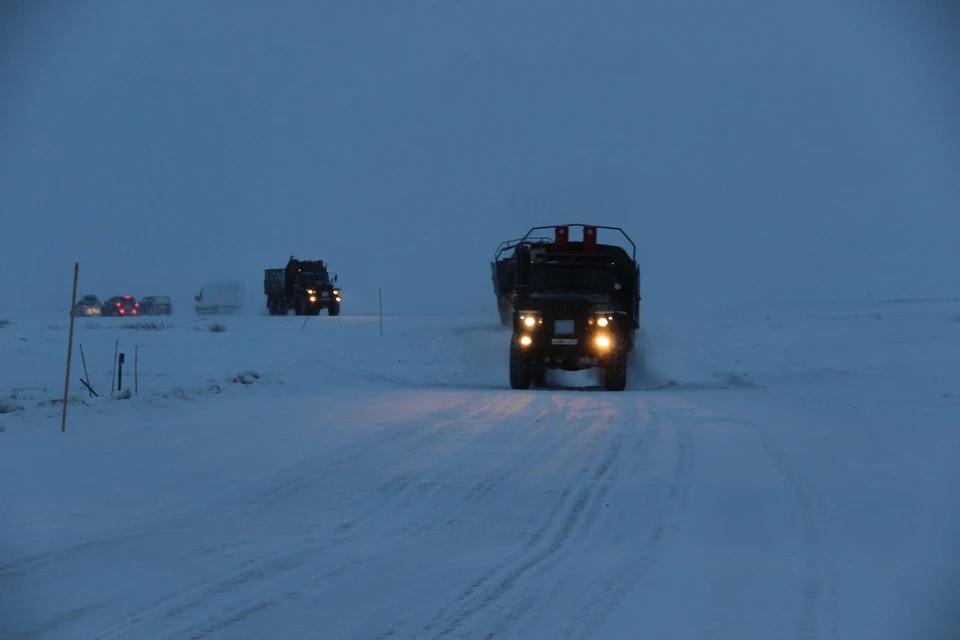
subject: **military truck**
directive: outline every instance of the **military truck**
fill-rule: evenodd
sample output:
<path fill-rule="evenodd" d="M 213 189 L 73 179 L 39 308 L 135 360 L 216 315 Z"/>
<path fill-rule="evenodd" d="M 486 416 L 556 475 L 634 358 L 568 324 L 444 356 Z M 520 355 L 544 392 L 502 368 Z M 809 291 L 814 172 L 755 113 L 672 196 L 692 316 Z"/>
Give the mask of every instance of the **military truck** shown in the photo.
<path fill-rule="evenodd" d="M 342 299 L 342 291 L 335 284 L 338 278 L 334 274 L 332 280 L 325 264 L 322 260 L 299 260 L 291 256 L 286 267 L 264 269 L 264 292 L 267 298 L 267 309 L 271 315 L 287 315 L 291 309 L 298 315 L 319 315 L 320 311 L 325 308 L 330 316 L 339 316 Z"/>
<path fill-rule="evenodd" d="M 551 227 L 534 227 L 522 238 L 512 244 L 512 268 L 495 273 L 495 287 L 512 307 L 512 333 L 509 356 L 509 378 L 512 389 L 526 389 L 533 385 L 544 386 L 547 369 L 579 370 L 594 367 L 602 368 L 605 389 L 618 391 L 626 388 L 629 353 L 633 350 L 635 332 L 639 328 L 640 276 L 636 260 L 636 245 L 621 228 L 580 224 L 554 225 L 554 237 L 552 241 L 532 240 L 534 233 Z M 623 246 L 598 242 L 598 229 L 618 234 L 629 244 L 629 252 Z M 582 240 L 570 240 L 570 228 L 582 229 Z"/>

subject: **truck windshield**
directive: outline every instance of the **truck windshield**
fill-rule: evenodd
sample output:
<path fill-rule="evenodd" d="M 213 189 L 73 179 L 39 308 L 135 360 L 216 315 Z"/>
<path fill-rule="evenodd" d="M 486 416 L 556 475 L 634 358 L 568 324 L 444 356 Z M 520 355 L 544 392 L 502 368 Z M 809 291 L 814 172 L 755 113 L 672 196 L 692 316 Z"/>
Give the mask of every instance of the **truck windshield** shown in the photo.
<path fill-rule="evenodd" d="M 540 266 L 532 270 L 530 274 L 530 289 L 534 291 L 573 291 L 606 292 L 613 290 L 618 280 L 616 274 L 610 270 L 594 267 L 572 266 Z"/>

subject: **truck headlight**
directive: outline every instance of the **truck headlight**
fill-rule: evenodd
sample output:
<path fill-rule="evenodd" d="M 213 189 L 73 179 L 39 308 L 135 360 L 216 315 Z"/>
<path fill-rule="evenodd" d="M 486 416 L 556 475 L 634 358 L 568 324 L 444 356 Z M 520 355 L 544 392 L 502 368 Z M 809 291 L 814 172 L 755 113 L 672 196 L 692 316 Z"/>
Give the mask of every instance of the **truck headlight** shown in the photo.
<path fill-rule="evenodd" d="M 528 335 L 524 335 L 520 337 L 519 342 L 523 347 L 527 347 L 531 345 L 532 343 L 532 338 Z"/>
<path fill-rule="evenodd" d="M 602 350 L 606 350 L 610 348 L 612 344 L 612 339 L 606 334 L 598 334 L 594 339 L 594 343 L 598 348 Z"/>
<path fill-rule="evenodd" d="M 309 300 L 312 304 L 313 303 L 317 302 L 317 297 L 313 295 L 312 294 L 309 298 Z"/>
<path fill-rule="evenodd" d="M 608 326 L 609 322 L 607 318 L 601 316 L 596 321 L 598 326 L 603 328 Z"/>
<path fill-rule="evenodd" d="M 308 289 L 306 290 L 307 294 L 312 295 L 316 294 L 316 290 L 312 289 Z"/>
<path fill-rule="evenodd" d="M 542 319 L 539 318 L 539 314 L 537 312 L 521 311 L 519 316 L 519 320 L 522 326 L 528 329 L 532 329 L 542 323 Z"/>

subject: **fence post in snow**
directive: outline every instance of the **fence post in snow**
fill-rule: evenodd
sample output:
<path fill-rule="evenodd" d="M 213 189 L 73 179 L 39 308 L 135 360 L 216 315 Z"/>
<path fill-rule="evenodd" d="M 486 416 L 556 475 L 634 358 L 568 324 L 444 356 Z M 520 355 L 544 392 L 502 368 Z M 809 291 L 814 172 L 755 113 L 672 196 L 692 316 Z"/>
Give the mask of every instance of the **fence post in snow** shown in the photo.
<path fill-rule="evenodd" d="M 68 334 L 68 342 L 63 403 L 61 419 L 61 432 L 65 432 L 68 401 L 70 370 L 72 357 L 72 349 L 75 317 L 74 314 L 74 309 L 76 302 L 77 285 L 78 279 L 79 263 L 75 263 L 73 277 L 71 302 L 69 312 L 70 316 Z"/>
<path fill-rule="evenodd" d="M 116 372 L 118 353 L 118 346 L 119 340 L 115 338 L 115 349 L 113 359 L 113 369 L 111 374 L 110 385 L 110 395 L 113 396 L 113 382 L 116 377 Z"/>

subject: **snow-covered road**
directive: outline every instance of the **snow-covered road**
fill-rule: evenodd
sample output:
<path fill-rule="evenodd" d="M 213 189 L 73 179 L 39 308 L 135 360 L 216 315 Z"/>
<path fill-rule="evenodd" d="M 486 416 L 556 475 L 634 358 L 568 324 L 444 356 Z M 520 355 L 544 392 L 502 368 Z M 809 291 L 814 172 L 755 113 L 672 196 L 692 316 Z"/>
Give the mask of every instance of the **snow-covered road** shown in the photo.
<path fill-rule="evenodd" d="M 141 346 L 141 393 L 130 400 L 92 399 L 73 405 L 69 432 L 57 433 L 55 389 L 63 345 L 61 326 L 42 319 L 16 319 L 0 332 L 0 399 L 23 410 L 0 415 L 0 638 L 948 638 L 958 600 L 960 404 L 960 323 L 951 322 L 953 302 L 783 306 L 682 317 L 647 336 L 650 366 L 625 394 L 597 391 L 589 374 L 556 376 L 549 391 L 516 392 L 505 388 L 507 336 L 483 316 L 389 318 L 387 336 L 378 339 L 373 318 L 311 319 L 233 318 L 221 334 L 187 318 L 154 330 L 124 331 L 106 320 L 80 322 L 79 339 L 93 363 L 91 380 L 105 386 L 114 339 Z"/>

